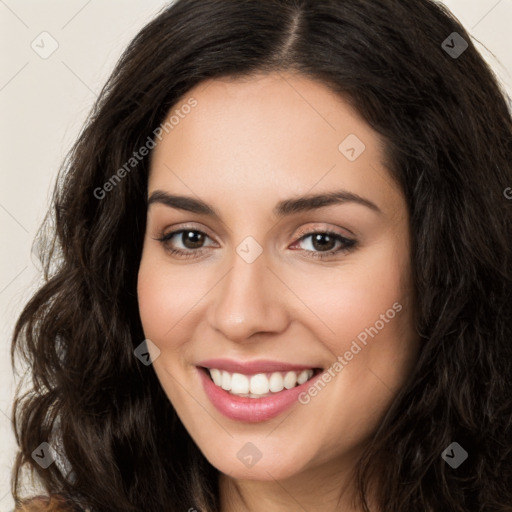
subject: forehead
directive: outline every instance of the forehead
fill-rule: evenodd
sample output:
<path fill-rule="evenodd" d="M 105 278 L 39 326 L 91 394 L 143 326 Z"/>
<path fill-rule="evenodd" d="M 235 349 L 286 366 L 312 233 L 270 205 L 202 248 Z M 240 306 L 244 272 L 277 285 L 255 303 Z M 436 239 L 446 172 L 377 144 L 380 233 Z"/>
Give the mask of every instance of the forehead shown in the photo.
<path fill-rule="evenodd" d="M 148 190 L 164 189 L 196 194 L 215 202 L 214 194 L 223 191 L 223 196 L 240 199 L 241 203 L 263 197 L 283 198 L 310 192 L 321 192 L 342 188 L 364 196 L 372 195 L 372 200 L 381 204 L 398 201 L 400 194 L 383 163 L 384 158 L 382 140 L 347 102 L 321 83 L 299 75 L 288 73 L 276 73 L 241 79 L 217 79 L 204 82 L 188 92 L 169 112 L 168 119 L 173 116 L 172 129 L 163 135 L 153 154 Z M 182 108 L 192 99 L 196 102 L 194 108 Z"/>

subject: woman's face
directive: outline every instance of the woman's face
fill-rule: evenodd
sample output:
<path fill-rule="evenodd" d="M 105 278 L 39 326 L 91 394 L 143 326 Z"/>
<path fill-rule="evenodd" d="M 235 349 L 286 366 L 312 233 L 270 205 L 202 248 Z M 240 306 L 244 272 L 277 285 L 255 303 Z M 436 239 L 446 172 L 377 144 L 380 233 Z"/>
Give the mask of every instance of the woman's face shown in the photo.
<path fill-rule="evenodd" d="M 262 480 L 283 479 L 331 465 L 351 464 L 404 382 L 416 360 L 418 346 L 412 323 L 413 310 L 408 218 L 405 200 L 383 163 L 383 153 L 378 136 L 348 104 L 318 82 L 288 73 L 277 73 L 244 80 L 217 80 L 201 83 L 171 110 L 167 127 L 152 154 L 148 191 L 150 201 L 138 285 L 140 313 L 145 335 L 155 346 L 153 368 L 182 422 L 208 460 L 222 472 L 234 478 Z"/>

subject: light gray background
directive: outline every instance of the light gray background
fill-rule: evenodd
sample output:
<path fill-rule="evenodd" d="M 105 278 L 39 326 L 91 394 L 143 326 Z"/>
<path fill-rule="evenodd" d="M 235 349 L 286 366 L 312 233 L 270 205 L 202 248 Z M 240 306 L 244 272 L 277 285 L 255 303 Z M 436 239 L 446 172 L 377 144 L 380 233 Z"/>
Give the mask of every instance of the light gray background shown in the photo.
<path fill-rule="evenodd" d="M 11 510 L 13 506 L 10 490 L 10 474 L 16 447 L 10 417 L 15 382 L 10 365 L 9 349 L 14 322 L 22 307 L 36 288 L 39 280 L 38 263 L 31 254 L 31 243 L 47 209 L 56 174 L 64 156 L 75 139 L 95 99 L 120 54 L 138 30 L 169 2 L 160 0 L 0 0 L 0 33 L 2 52 L 0 71 L 0 146 L 1 150 L 0 205 L 1 244 L 0 249 L 0 308 L 1 322 L 0 341 L 0 512 Z M 450 8 L 472 35 L 475 43 L 510 93 L 512 89 L 512 0 L 445 0 L 445 4 Z M 38 46 L 40 52 L 49 51 L 52 41 L 48 36 L 39 36 L 46 30 L 58 44 L 57 50 L 45 60 L 30 45 Z"/>

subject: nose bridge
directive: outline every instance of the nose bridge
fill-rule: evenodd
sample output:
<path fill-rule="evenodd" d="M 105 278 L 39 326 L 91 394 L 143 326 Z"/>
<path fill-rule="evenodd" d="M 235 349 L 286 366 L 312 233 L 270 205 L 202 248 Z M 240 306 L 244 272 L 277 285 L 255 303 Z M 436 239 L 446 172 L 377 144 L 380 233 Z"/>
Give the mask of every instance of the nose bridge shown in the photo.
<path fill-rule="evenodd" d="M 216 287 L 217 291 L 210 306 L 210 323 L 212 327 L 222 332 L 225 337 L 235 341 L 243 341 L 256 332 L 264 332 L 279 331 L 285 328 L 286 322 L 286 313 L 278 298 L 280 294 L 276 288 L 280 285 L 268 267 L 268 260 L 260 245 L 256 245 L 255 241 L 246 239 L 234 251 L 230 260 L 230 269 Z"/>

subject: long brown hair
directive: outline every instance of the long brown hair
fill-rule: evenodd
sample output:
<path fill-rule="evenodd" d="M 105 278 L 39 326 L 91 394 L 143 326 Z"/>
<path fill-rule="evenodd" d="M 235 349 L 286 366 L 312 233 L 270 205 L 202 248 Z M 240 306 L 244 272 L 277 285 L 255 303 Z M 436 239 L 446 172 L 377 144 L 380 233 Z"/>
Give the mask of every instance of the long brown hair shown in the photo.
<path fill-rule="evenodd" d="M 38 496 L 25 500 L 21 500 L 16 508 L 16 512 L 81 512 L 84 510 L 70 501 L 59 495 L 53 495 L 51 496 Z M 90 512 L 87 508 L 85 512 Z"/>
<path fill-rule="evenodd" d="M 359 465 L 358 480 L 364 511 L 369 511 L 364 496 L 375 486 L 382 511 L 512 511 L 511 425 L 512 297 L 512 202 L 503 191 L 512 186 L 512 119 L 496 77 L 472 44 L 471 37 L 445 7 L 431 0 L 178 0 L 149 23 L 129 45 L 105 86 L 82 133 L 64 163 L 54 196 L 51 214 L 40 234 L 46 281 L 22 311 L 15 328 L 12 349 L 13 365 L 16 352 L 30 366 L 33 385 L 26 394 L 19 392 L 13 408 L 19 452 L 13 474 L 13 494 L 19 502 L 18 484 L 24 466 L 35 472 L 47 491 L 99 511 L 118 512 L 188 510 L 219 512 L 217 470 L 209 464 L 183 427 L 151 368 L 143 365 L 132 353 L 144 338 L 138 312 L 136 281 L 145 228 L 148 158 L 142 158 L 105 194 L 97 194 L 153 134 L 179 99 L 204 79 L 228 76 L 250 76 L 255 72 L 295 70 L 330 87 L 345 98 L 385 141 L 390 172 L 406 196 L 412 233 L 412 264 L 418 307 L 415 326 L 423 345 L 416 369 L 381 422 Z M 54 463 L 44 470 L 30 455 L 43 442 L 53 443 L 58 433 L 72 471 L 66 474 Z M 470 456 L 455 470 L 440 455 L 453 442 L 458 442 Z M 468 45 L 457 55 L 447 49 L 455 48 L 454 31 Z"/>

